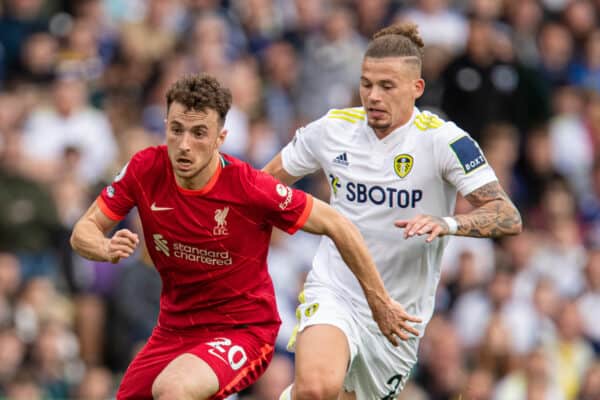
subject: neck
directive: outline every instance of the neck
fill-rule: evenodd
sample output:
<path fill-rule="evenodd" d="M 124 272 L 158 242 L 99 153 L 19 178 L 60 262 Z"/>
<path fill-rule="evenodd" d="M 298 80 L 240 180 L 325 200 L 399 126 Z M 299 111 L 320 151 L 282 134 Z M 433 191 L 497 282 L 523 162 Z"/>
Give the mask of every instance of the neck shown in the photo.
<path fill-rule="evenodd" d="M 193 176 L 188 178 L 182 177 L 175 174 L 175 178 L 178 185 L 182 188 L 189 190 L 198 190 L 203 188 L 210 180 L 216 172 L 220 166 L 221 158 L 217 150 L 213 155 L 206 165 Z"/>

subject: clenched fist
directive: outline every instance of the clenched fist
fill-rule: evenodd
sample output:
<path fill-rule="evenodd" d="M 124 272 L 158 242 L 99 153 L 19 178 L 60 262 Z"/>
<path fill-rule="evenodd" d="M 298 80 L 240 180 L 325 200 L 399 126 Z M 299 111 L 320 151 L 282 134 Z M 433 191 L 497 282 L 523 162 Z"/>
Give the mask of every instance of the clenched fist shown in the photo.
<path fill-rule="evenodd" d="M 127 229 L 120 229 L 110 239 L 106 238 L 106 251 L 107 259 L 112 263 L 117 263 L 122 259 L 127 258 L 133 254 L 139 242 L 139 236 Z"/>

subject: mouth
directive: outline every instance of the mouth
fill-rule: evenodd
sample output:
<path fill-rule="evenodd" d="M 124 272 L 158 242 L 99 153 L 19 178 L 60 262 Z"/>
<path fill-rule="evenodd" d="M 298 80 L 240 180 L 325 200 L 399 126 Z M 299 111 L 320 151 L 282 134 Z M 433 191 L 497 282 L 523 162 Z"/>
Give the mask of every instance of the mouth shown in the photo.
<path fill-rule="evenodd" d="M 383 118 L 387 113 L 385 110 L 378 108 L 372 107 L 368 107 L 366 110 L 368 115 L 370 118 L 379 119 Z"/>
<path fill-rule="evenodd" d="M 176 165 L 178 169 L 183 170 L 188 170 L 190 169 L 192 165 L 192 161 L 190 159 L 183 157 L 179 157 L 174 161 L 176 161 Z"/>

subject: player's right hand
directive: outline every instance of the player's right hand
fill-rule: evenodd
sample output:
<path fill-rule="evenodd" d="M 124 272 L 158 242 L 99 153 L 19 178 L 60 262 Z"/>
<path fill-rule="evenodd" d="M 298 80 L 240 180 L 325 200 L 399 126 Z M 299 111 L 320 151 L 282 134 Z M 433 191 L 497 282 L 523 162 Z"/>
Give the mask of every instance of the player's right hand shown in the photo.
<path fill-rule="evenodd" d="M 139 242 L 139 236 L 127 229 L 121 229 L 114 234 L 110 239 L 107 239 L 106 248 L 107 259 L 112 263 L 117 263 L 122 259 L 127 258 L 133 254 Z"/>
<path fill-rule="evenodd" d="M 385 337 L 389 340 L 392 345 L 396 346 L 399 344 L 397 338 L 405 341 L 414 336 L 419 336 L 419 331 L 410 323 L 421 323 L 423 319 L 411 315 L 406 312 L 402 305 L 391 299 L 384 306 L 380 306 L 375 309 L 372 308 L 373 316 L 381 331 Z"/>

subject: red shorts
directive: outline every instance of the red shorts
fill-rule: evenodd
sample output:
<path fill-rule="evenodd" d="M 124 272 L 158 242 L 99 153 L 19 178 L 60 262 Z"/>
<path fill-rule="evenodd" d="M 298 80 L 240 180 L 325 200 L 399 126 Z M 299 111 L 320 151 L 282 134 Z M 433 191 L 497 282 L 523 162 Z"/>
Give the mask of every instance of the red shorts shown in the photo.
<path fill-rule="evenodd" d="M 167 330 L 157 326 L 146 344 L 129 365 L 118 390 L 117 399 L 152 399 L 152 384 L 160 372 L 174 359 L 181 354 L 188 353 L 196 355 L 208 364 L 218 377 L 220 390 L 210 400 L 220 400 L 249 386 L 265 371 L 272 358 L 275 339 L 280 325 L 274 325 L 234 329 L 192 331 L 186 332 Z"/>

